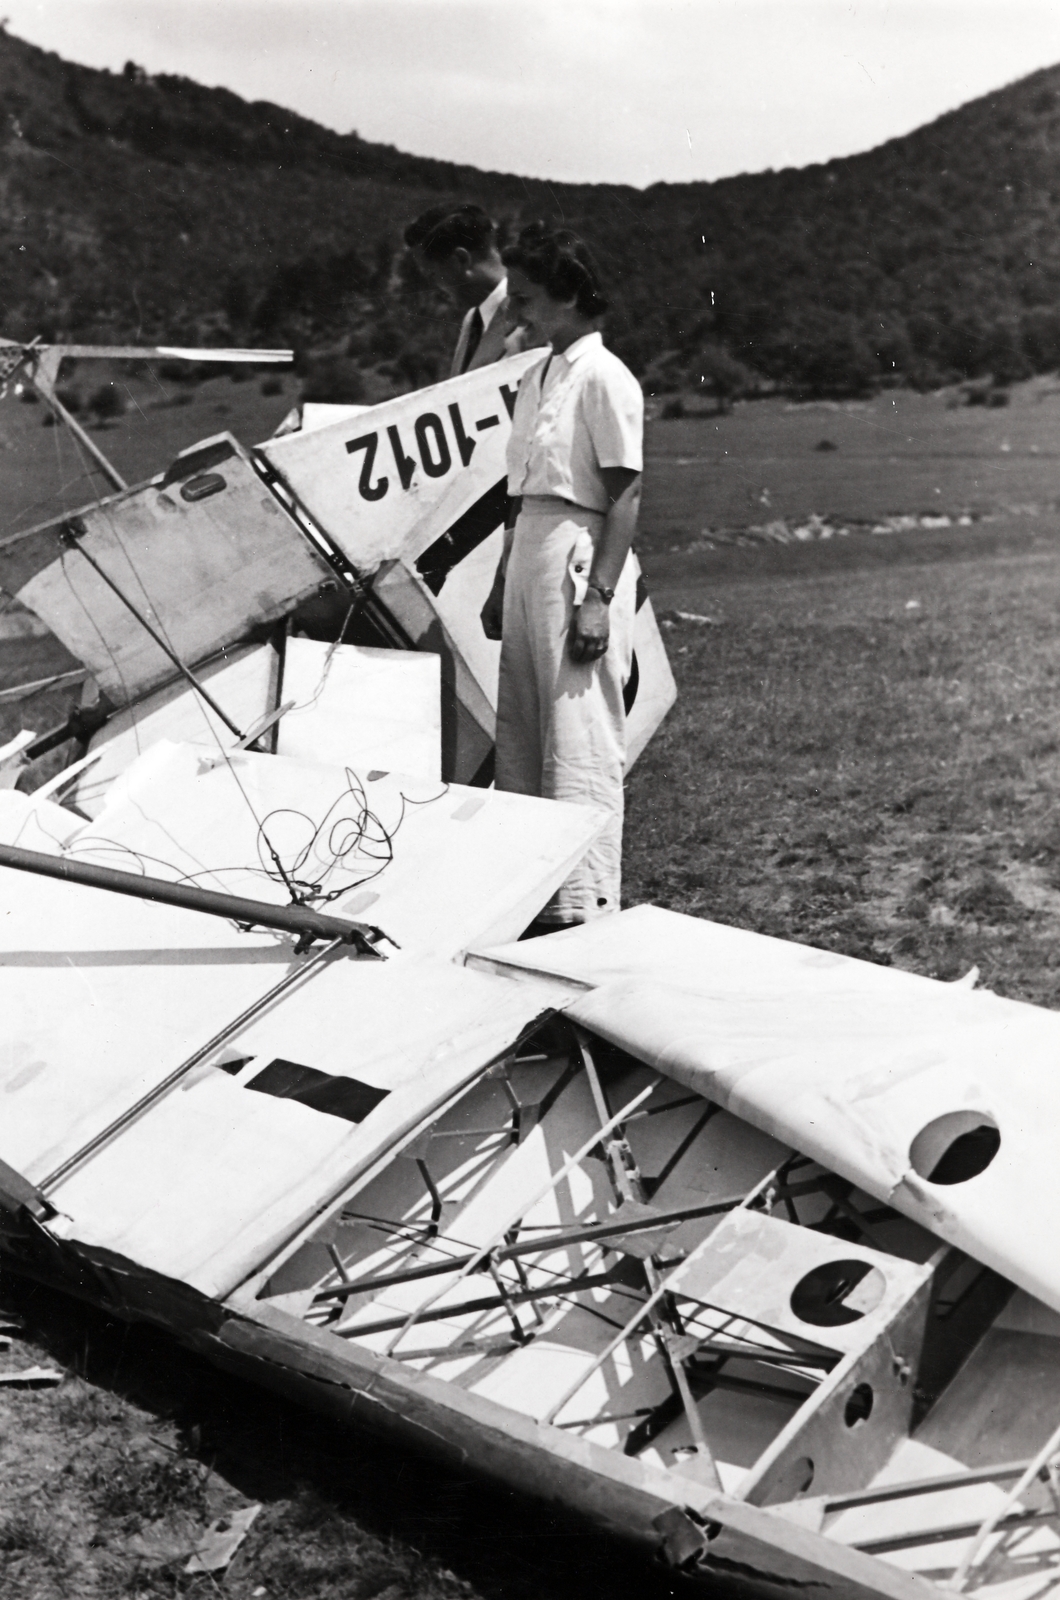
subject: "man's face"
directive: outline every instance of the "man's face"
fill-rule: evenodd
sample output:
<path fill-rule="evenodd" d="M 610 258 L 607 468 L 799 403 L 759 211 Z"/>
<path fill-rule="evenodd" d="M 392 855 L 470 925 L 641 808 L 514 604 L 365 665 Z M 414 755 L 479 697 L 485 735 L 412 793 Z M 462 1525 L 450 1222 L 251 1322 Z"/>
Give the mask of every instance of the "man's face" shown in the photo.
<path fill-rule="evenodd" d="M 497 251 L 490 251 L 479 257 L 474 257 L 465 249 L 458 249 L 442 261 L 427 261 L 424 266 L 435 284 L 464 310 L 480 304 L 490 293 L 504 275 L 504 269 Z"/>

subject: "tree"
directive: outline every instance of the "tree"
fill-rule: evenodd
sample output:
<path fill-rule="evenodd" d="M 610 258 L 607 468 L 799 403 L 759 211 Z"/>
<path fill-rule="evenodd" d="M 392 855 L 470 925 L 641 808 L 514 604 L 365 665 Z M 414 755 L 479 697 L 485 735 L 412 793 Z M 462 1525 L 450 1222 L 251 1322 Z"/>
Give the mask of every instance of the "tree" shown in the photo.
<path fill-rule="evenodd" d="M 756 374 L 747 366 L 735 358 L 721 345 L 711 342 L 700 347 L 690 364 L 690 376 L 702 391 L 713 396 L 719 415 L 731 411 L 733 400 L 753 390 L 757 381 Z"/>

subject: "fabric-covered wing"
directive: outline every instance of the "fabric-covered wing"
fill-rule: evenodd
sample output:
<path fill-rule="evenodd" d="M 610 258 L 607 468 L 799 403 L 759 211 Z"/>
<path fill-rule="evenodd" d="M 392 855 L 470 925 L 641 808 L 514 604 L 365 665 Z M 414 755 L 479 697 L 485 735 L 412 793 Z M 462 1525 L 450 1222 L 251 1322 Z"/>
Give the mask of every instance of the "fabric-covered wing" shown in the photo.
<path fill-rule="evenodd" d="M 595 1032 L 820 1162 L 1060 1310 L 1060 1266 L 1054 1241 L 1060 1228 L 1060 1198 L 1054 1181 L 1055 1129 L 1060 1119 L 1060 1017 L 1044 1009 L 644 906 L 580 929 L 472 958 L 494 969 L 549 975 L 568 987 L 568 1014 Z"/>
<path fill-rule="evenodd" d="M 280 756 L 210 751 L 206 747 L 160 742 L 129 768 L 111 791 L 106 807 L 71 845 L 74 856 L 112 866 L 192 881 L 201 887 L 283 905 L 310 890 L 328 896 L 324 910 L 378 924 L 402 948 L 450 956 L 487 937 L 516 938 L 580 859 L 606 819 L 600 809 L 449 785 L 412 776 L 313 764 Z"/>

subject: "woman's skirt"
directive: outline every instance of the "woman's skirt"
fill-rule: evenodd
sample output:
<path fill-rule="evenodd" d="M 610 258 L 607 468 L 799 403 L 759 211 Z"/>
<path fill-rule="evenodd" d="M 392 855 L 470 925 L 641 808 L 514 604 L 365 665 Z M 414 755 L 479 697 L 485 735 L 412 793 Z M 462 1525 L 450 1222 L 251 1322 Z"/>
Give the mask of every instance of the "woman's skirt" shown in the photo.
<path fill-rule="evenodd" d="M 595 545 L 603 527 L 604 515 L 556 500 L 529 500 L 518 518 L 506 573 L 496 739 L 496 785 L 497 789 L 600 807 L 609 815 L 604 831 L 544 911 L 541 919 L 559 924 L 581 922 L 620 909 L 625 733 L 623 690 L 631 672 L 636 582 L 634 560 L 628 558 L 610 608 L 610 641 L 605 655 L 589 663 L 574 663 L 569 654 L 568 637 L 575 609 L 575 588 L 570 569 L 581 534 L 581 550 L 587 550 L 586 533 Z"/>

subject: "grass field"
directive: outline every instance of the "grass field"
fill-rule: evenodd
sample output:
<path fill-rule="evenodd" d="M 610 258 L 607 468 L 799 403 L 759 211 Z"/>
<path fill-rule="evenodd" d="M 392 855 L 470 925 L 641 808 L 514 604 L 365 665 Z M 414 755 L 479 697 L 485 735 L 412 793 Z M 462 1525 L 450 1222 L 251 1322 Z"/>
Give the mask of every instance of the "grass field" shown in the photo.
<path fill-rule="evenodd" d="M 629 780 L 625 896 L 951 979 L 978 965 L 985 985 L 1044 1005 L 1060 1005 L 1060 474 L 1052 438 L 1060 408 L 1040 383 L 1018 391 L 1007 411 L 948 410 L 943 396 L 884 396 L 864 407 L 745 406 L 719 421 L 656 423 L 651 429 L 642 551 L 658 611 L 704 615 L 709 622 L 674 622 L 666 632 L 682 698 Z M 71 1375 L 57 1391 L 0 1396 L 0 1591 L 6 1600 L 215 1593 L 211 1581 L 179 1575 L 192 1530 L 216 1512 L 261 1499 L 266 1506 L 223 1585 L 226 1594 L 304 1600 L 542 1600 L 662 1600 L 672 1585 L 557 1521 L 550 1514 L 393 1454 L 214 1374 L 159 1335 L 114 1327 L 103 1316 L 8 1279 L 3 1303 L 26 1316 L 29 1338 L 0 1359 L 7 1367 L 54 1359 Z M 3 645 L 0 686 L 48 670 L 46 640 Z M 792 528 L 815 512 L 837 529 L 831 538 L 785 543 L 740 531 L 779 519 Z M 904 512 L 950 523 L 875 535 L 865 529 Z"/>

